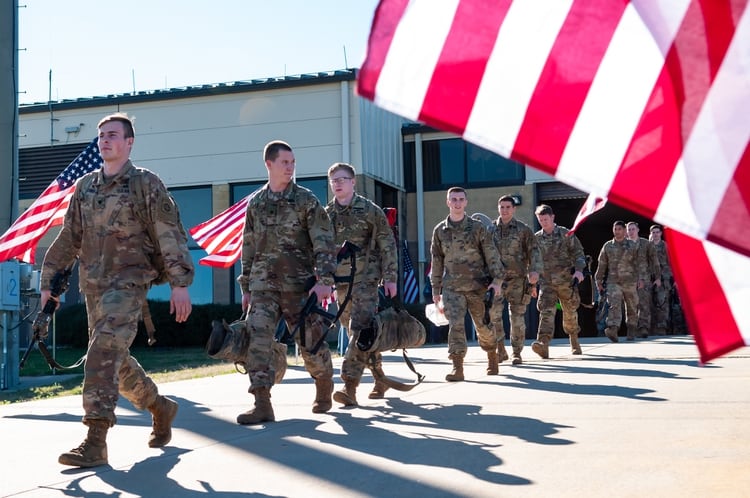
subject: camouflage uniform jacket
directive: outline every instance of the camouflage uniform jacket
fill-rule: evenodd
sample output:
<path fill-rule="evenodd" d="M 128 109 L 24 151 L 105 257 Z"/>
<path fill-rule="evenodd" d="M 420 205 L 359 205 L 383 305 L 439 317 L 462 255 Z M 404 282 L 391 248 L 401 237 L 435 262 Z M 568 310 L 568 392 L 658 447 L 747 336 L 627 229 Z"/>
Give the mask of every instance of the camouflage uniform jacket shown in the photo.
<path fill-rule="evenodd" d="M 42 269 L 41 288 L 48 289 L 55 272 L 69 266 L 79 256 L 80 289 L 86 294 L 99 293 L 106 289 L 131 284 L 146 286 L 159 274 L 151 263 L 149 254 L 153 253 L 154 247 L 140 213 L 136 214 L 137 205 L 135 194 L 130 192 L 130 174 L 138 174 L 129 159 L 119 173 L 110 179 L 105 179 L 102 169 L 91 172 L 79 179 L 76 184 L 76 194 L 72 196 L 62 229 L 46 254 Z M 170 285 L 174 287 L 187 287 L 193 282 L 194 269 L 176 204 L 157 175 L 147 170 L 142 170 L 147 212 L 154 223 L 154 232 L 158 238 Z M 90 185 L 84 191 L 77 188 L 83 183 Z"/>
<path fill-rule="evenodd" d="M 398 277 L 398 266 L 396 246 L 394 234 L 382 209 L 368 199 L 355 193 L 351 203 L 346 206 L 338 205 L 334 199 L 326 207 L 335 235 L 335 242 L 338 248 L 347 240 L 360 248 L 356 258 L 356 267 L 355 282 L 364 281 L 370 283 L 376 283 L 382 280 L 396 282 Z M 337 268 L 336 275 L 340 277 L 348 277 L 351 272 L 351 261 L 347 259 L 340 262 Z"/>
<path fill-rule="evenodd" d="M 646 282 L 651 282 L 651 279 L 661 278 L 661 271 L 660 266 L 654 245 L 647 239 L 640 237 L 635 242 L 638 252 L 638 263 L 641 273 L 645 273 L 647 275 Z"/>
<path fill-rule="evenodd" d="M 498 217 L 490 228 L 492 239 L 499 252 L 505 271 L 505 279 L 524 277 L 531 272 L 542 273 L 542 263 L 541 254 L 532 230 L 526 224 L 515 218 L 511 219 L 507 225 L 502 224 L 502 219 Z"/>
<path fill-rule="evenodd" d="M 561 226 L 555 225 L 551 233 L 547 234 L 542 229 L 534 233 L 542 256 L 543 266 L 542 278 L 549 282 L 561 280 L 571 281 L 571 268 L 583 272 L 586 267 L 586 261 L 581 241 L 574 235 L 568 236 L 569 229 Z"/>
<path fill-rule="evenodd" d="M 637 257 L 638 257 L 637 249 L 634 242 L 626 238 L 622 242 L 618 242 L 614 239 L 606 242 L 601 249 L 598 259 L 598 267 L 595 275 L 595 279 L 597 286 L 602 286 L 605 280 L 621 284 L 635 284 L 640 278 L 645 280 L 646 276 L 645 271 L 638 267 Z"/>
<path fill-rule="evenodd" d="M 485 227 L 481 222 L 466 215 L 462 221 L 455 223 L 448 218 L 439 223 L 433 230 L 431 245 L 431 283 L 434 295 L 441 294 L 445 286 L 456 292 L 466 292 L 484 289 L 491 283 L 501 285 L 504 278 L 504 271 L 499 253 Z"/>
<path fill-rule="evenodd" d="M 241 274 L 237 279 L 243 292 L 258 290 L 284 292 L 303 292 L 309 279 L 314 276 L 319 283 L 334 286 L 333 275 L 336 269 L 334 237 L 329 218 L 320 202 L 309 189 L 291 182 L 282 193 L 271 193 L 268 183 L 253 193 L 248 203 L 244 228 L 241 264 Z"/>
<path fill-rule="evenodd" d="M 660 274 L 663 281 L 667 283 L 673 277 L 668 255 L 666 243 L 662 240 L 660 241 L 651 243 L 654 249 L 660 268 Z"/>

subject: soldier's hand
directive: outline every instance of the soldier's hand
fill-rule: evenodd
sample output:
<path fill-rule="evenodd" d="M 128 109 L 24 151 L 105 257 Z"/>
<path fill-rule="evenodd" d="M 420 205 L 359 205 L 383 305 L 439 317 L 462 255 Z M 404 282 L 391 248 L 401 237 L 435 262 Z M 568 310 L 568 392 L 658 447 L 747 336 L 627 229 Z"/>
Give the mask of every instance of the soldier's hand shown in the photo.
<path fill-rule="evenodd" d="M 173 287 L 172 290 L 170 300 L 170 314 L 175 314 L 175 321 L 179 323 L 185 322 L 188 318 L 192 309 L 192 305 L 187 287 Z"/>
<path fill-rule="evenodd" d="M 530 284 L 535 284 L 538 282 L 539 278 L 539 273 L 537 272 L 530 272 L 528 275 L 528 280 Z"/>
<path fill-rule="evenodd" d="M 384 282 L 383 287 L 384 287 L 385 295 L 388 297 L 395 297 L 397 294 L 397 284 L 394 282 Z"/>
<path fill-rule="evenodd" d="M 242 297 L 241 303 L 242 309 L 243 312 L 247 312 L 250 306 L 251 302 L 251 293 L 249 292 L 243 292 Z"/>
<path fill-rule="evenodd" d="M 320 283 L 316 283 L 309 292 L 308 295 L 315 293 L 317 296 L 319 306 L 322 305 L 323 301 L 330 299 L 331 293 L 331 287 Z"/>
<path fill-rule="evenodd" d="M 489 285 L 487 289 L 491 289 L 494 291 L 495 295 L 500 295 L 502 288 L 500 284 L 497 284 L 493 283 Z"/>
<path fill-rule="evenodd" d="M 581 282 L 584 280 L 584 277 L 582 272 L 578 270 L 577 269 L 574 273 L 573 277 L 580 283 Z"/>
<path fill-rule="evenodd" d="M 662 286 L 661 280 L 662 279 L 658 278 L 656 280 L 655 278 L 654 284 L 657 288 Z"/>
<path fill-rule="evenodd" d="M 46 304 L 49 299 L 53 299 L 56 303 L 55 310 L 60 306 L 59 300 L 51 297 L 51 292 L 48 288 L 47 290 L 41 290 L 40 293 L 40 309 L 44 309 L 44 308 Z"/>

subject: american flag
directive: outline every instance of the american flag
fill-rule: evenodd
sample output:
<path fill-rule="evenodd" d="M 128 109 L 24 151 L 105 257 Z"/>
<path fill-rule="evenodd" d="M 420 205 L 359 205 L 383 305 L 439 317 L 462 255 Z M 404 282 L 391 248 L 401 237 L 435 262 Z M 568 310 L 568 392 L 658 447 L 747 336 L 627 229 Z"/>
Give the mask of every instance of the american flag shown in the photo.
<path fill-rule="evenodd" d="M 84 149 L 55 179 L 31 205 L 8 229 L 0 238 L 0 262 L 14 258 L 34 264 L 35 260 L 35 251 L 39 241 L 51 227 L 61 225 L 75 188 L 75 181 L 85 174 L 101 167 L 102 161 L 99 151 L 97 137 L 84 148 Z"/>
<path fill-rule="evenodd" d="M 202 265 L 221 268 L 229 268 L 240 258 L 242 249 L 242 235 L 248 202 L 252 193 L 211 219 L 194 227 L 189 230 L 196 243 L 209 254 L 198 262 Z"/>
<path fill-rule="evenodd" d="M 419 287 L 415 275 L 415 271 L 410 258 L 406 241 L 403 241 L 403 266 L 404 280 L 403 303 L 412 303 L 417 302 L 419 294 Z"/>
<path fill-rule="evenodd" d="M 607 199 L 605 198 L 589 195 L 580 210 L 572 226 L 567 234 L 568 236 L 572 236 L 580 224 L 593 213 L 601 209 L 606 205 Z"/>
<path fill-rule="evenodd" d="M 750 282 L 750 154 L 750 11 L 745 0 L 632 0 L 550 0 L 518 1 L 456 0 L 380 0 L 373 22 L 367 56 L 358 77 L 358 93 L 384 108 L 413 120 L 462 135 L 466 140 L 510 158 L 538 168 L 564 182 L 669 226 L 665 234 L 689 325 L 704 362 L 750 342 L 750 307 L 746 306 Z"/>

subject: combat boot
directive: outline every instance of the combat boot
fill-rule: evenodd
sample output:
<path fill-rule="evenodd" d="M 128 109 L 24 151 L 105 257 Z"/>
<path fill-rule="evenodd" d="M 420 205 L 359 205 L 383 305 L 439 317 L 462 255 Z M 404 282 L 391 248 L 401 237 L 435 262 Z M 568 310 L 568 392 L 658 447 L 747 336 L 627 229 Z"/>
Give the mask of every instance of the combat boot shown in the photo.
<path fill-rule="evenodd" d="M 463 357 L 456 355 L 450 355 L 449 357 L 453 363 L 453 368 L 451 372 L 445 376 L 445 380 L 451 382 L 462 381 L 464 380 L 463 365 Z"/>
<path fill-rule="evenodd" d="M 58 459 L 59 464 L 78 467 L 93 467 L 108 464 L 108 458 L 106 440 L 106 435 L 109 428 L 109 420 L 96 419 L 98 420 L 87 420 L 88 430 L 88 434 L 84 441 L 76 448 L 60 455 Z"/>
<path fill-rule="evenodd" d="M 505 346 L 504 342 L 498 342 L 498 347 L 497 345 L 498 353 L 498 362 L 501 363 L 509 359 L 509 356 L 505 347 Z"/>
<path fill-rule="evenodd" d="M 486 371 L 487 375 L 498 375 L 499 371 L 499 367 L 498 354 L 496 350 L 492 350 L 487 352 L 488 361 L 488 365 Z"/>
<path fill-rule="evenodd" d="M 344 388 L 338 391 L 333 394 L 333 398 L 336 402 L 341 404 L 345 406 L 357 406 L 358 404 L 356 398 L 356 389 L 359 383 L 351 379 L 347 379 L 345 382 Z"/>
<path fill-rule="evenodd" d="M 606 337 L 610 339 L 610 341 L 615 343 L 619 342 L 618 335 L 618 327 L 617 327 L 612 326 L 605 329 L 605 333 Z"/>
<path fill-rule="evenodd" d="M 532 350 L 542 358 L 547 360 L 549 357 L 549 338 L 543 337 L 538 340 L 533 342 L 531 346 Z"/>
<path fill-rule="evenodd" d="M 514 349 L 512 356 L 512 365 L 521 365 L 523 362 L 520 351 L 515 351 Z"/>
<path fill-rule="evenodd" d="M 312 413 L 324 413 L 329 411 L 332 407 L 332 398 L 333 388 L 334 388 L 332 379 L 321 379 L 315 378 L 316 396 L 312 409 Z"/>
<path fill-rule="evenodd" d="M 578 334 L 571 334 L 569 337 L 572 355 L 581 355 L 582 351 L 581 346 L 578 339 Z"/>
<path fill-rule="evenodd" d="M 370 399 L 383 399 L 385 393 L 389 388 L 387 385 L 376 379 L 374 386 L 372 390 L 367 397 Z"/>
<path fill-rule="evenodd" d="M 627 331 L 626 340 L 629 341 L 634 341 L 635 339 L 635 329 L 632 325 L 627 325 Z"/>
<path fill-rule="evenodd" d="M 153 448 L 162 447 L 170 442 L 172 435 L 171 426 L 178 410 L 178 404 L 174 401 L 164 396 L 159 395 L 156 400 L 148 409 L 152 415 L 152 429 L 148 442 L 148 446 Z"/>
<path fill-rule="evenodd" d="M 252 390 L 255 397 L 255 403 L 254 408 L 237 416 L 237 423 L 243 425 L 249 425 L 258 424 L 264 422 L 271 422 L 276 421 L 271 403 L 270 387 L 259 387 Z"/>

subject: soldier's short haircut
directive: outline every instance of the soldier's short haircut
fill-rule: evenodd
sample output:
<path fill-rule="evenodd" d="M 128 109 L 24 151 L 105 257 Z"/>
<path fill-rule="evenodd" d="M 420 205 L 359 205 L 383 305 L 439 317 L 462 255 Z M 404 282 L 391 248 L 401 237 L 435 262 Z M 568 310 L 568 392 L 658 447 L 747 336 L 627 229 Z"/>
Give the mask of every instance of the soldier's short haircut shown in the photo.
<path fill-rule="evenodd" d="M 466 192 L 464 188 L 456 186 L 452 187 L 450 187 L 447 192 L 447 198 L 448 196 L 449 198 L 452 193 L 464 193 L 466 196 Z"/>
<path fill-rule="evenodd" d="M 622 228 L 626 228 L 626 225 L 624 221 L 620 220 L 616 220 L 613 224 L 613 228 L 617 226 L 621 226 Z"/>
<path fill-rule="evenodd" d="M 631 222 L 627 222 L 627 226 L 629 226 L 633 225 L 637 227 L 638 228 L 639 228 L 639 224 L 638 223 L 634 221 L 629 221 Z"/>
<path fill-rule="evenodd" d="M 125 113 L 121 112 L 117 112 L 106 116 L 100 120 L 97 126 L 98 129 L 102 127 L 105 124 L 111 122 L 119 122 L 123 124 L 124 130 L 124 138 L 134 138 L 135 134 L 134 129 L 134 118 L 129 116 Z"/>
<path fill-rule="evenodd" d="M 503 202 L 509 202 L 514 206 L 516 206 L 515 199 L 513 196 L 509 195 L 502 195 L 498 200 L 498 205 Z"/>
<path fill-rule="evenodd" d="M 535 211 L 535 215 L 539 216 L 544 215 L 554 215 L 553 208 L 552 210 L 551 206 L 544 204 L 542 204 L 537 207 Z"/>
<path fill-rule="evenodd" d="M 278 156 L 281 150 L 292 152 L 291 146 L 287 143 L 283 141 L 279 140 L 274 140 L 276 141 L 269 142 L 264 148 L 263 156 L 265 161 L 274 161 Z"/>
<path fill-rule="evenodd" d="M 659 231 L 663 231 L 663 227 L 662 226 L 658 224 L 655 224 L 650 226 L 649 231 L 651 232 L 658 229 Z"/>
<path fill-rule="evenodd" d="M 327 174 L 329 178 L 338 170 L 343 170 L 347 172 L 352 178 L 356 176 L 356 170 L 351 164 L 340 162 L 335 163 L 329 167 Z"/>

